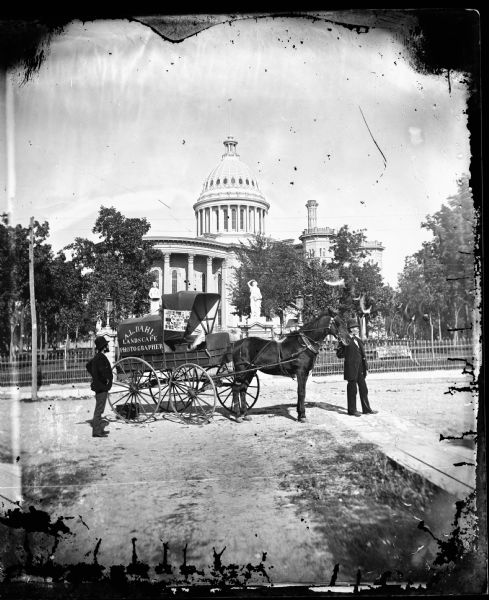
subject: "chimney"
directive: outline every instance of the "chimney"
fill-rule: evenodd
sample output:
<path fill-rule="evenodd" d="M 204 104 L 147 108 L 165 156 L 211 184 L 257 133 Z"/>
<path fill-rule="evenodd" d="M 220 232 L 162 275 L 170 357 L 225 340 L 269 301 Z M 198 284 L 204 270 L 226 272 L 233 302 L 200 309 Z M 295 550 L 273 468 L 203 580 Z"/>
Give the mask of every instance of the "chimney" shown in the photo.
<path fill-rule="evenodd" d="M 308 200 L 306 203 L 308 214 L 308 231 L 310 231 L 317 228 L 317 210 L 318 202 L 315 200 Z"/>

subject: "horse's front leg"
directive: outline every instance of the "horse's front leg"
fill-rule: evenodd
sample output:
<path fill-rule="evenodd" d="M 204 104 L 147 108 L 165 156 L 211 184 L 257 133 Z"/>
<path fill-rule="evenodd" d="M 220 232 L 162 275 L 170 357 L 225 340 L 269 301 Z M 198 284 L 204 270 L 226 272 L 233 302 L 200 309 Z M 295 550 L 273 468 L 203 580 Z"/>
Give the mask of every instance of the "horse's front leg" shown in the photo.
<path fill-rule="evenodd" d="M 309 373 L 307 372 L 297 372 L 297 392 L 298 396 L 297 403 L 298 422 L 306 422 L 305 408 L 306 386 L 307 381 Z"/>
<path fill-rule="evenodd" d="M 255 371 L 251 371 L 247 373 L 245 378 L 242 382 L 240 391 L 241 411 L 240 417 L 244 420 L 251 421 L 251 417 L 247 414 L 248 412 L 247 394 L 249 385 L 254 375 Z"/>
<path fill-rule="evenodd" d="M 241 391 L 243 383 L 239 375 L 236 375 L 233 382 L 232 387 L 232 401 L 231 412 L 236 416 L 237 420 L 240 416 L 241 409 L 240 404 L 240 399 Z"/>

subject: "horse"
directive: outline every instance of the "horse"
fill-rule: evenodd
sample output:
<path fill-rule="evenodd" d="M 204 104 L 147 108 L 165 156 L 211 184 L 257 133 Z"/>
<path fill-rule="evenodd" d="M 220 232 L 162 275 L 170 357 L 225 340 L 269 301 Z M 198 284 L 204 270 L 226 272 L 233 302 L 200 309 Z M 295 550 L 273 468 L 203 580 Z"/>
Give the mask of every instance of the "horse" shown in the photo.
<path fill-rule="evenodd" d="M 268 374 L 283 376 L 297 377 L 297 404 L 298 422 L 306 422 L 305 407 L 306 385 L 308 377 L 319 351 L 320 344 L 329 333 L 333 335 L 347 345 L 349 340 L 348 331 L 344 322 L 333 310 L 329 309 L 297 330 L 288 334 L 281 341 L 269 340 L 257 337 L 249 337 L 235 342 L 232 352 L 232 357 L 234 368 L 234 380 L 232 385 L 233 397 L 233 404 L 236 414 L 236 419 L 239 423 L 243 419 L 250 420 L 247 416 L 246 391 L 257 369 Z"/>

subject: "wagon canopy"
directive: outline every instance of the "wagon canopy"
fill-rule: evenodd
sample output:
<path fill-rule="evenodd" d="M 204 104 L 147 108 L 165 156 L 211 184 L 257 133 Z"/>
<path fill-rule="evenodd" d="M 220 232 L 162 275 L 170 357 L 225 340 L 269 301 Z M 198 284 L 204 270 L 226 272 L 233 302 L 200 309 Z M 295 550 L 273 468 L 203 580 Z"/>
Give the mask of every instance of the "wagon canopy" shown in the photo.
<path fill-rule="evenodd" d="M 174 340 L 181 340 L 190 341 L 196 336 L 200 334 L 208 334 L 212 332 L 216 319 L 220 301 L 220 295 L 213 293 L 207 293 L 187 291 L 183 291 L 175 294 L 162 294 L 163 325 L 164 335 L 164 339 L 169 341 Z"/>
<path fill-rule="evenodd" d="M 142 317 L 125 319 L 119 323 L 118 332 L 119 347 L 122 355 L 151 355 L 167 352 L 171 349 L 163 342 L 192 342 L 198 338 L 205 339 L 205 335 L 212 332 L 215 322 L 220 301 L 219 294 L 195 292 L 181 292 L 162 296 L 162 310 L 157 314 L 149 314 Z"/>

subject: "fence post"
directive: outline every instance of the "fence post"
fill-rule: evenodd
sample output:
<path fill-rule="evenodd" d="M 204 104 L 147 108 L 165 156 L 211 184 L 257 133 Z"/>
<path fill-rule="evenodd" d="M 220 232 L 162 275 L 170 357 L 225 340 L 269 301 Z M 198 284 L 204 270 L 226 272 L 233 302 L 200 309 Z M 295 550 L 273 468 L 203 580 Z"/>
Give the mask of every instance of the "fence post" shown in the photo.
<path fill-rule="evenodd" d="M 31 377 L 31 388 L 32 400 L 37 400 L 37 321 L 35 296 L 34 273 L 34 236 L 33 232 L 34 224 L 34 217 L 31 217 L 30 222 L 29 260 L 29 287 L 30 293 L 31 315 L 32 330 L 31 343 L 32 360 Z"/>

